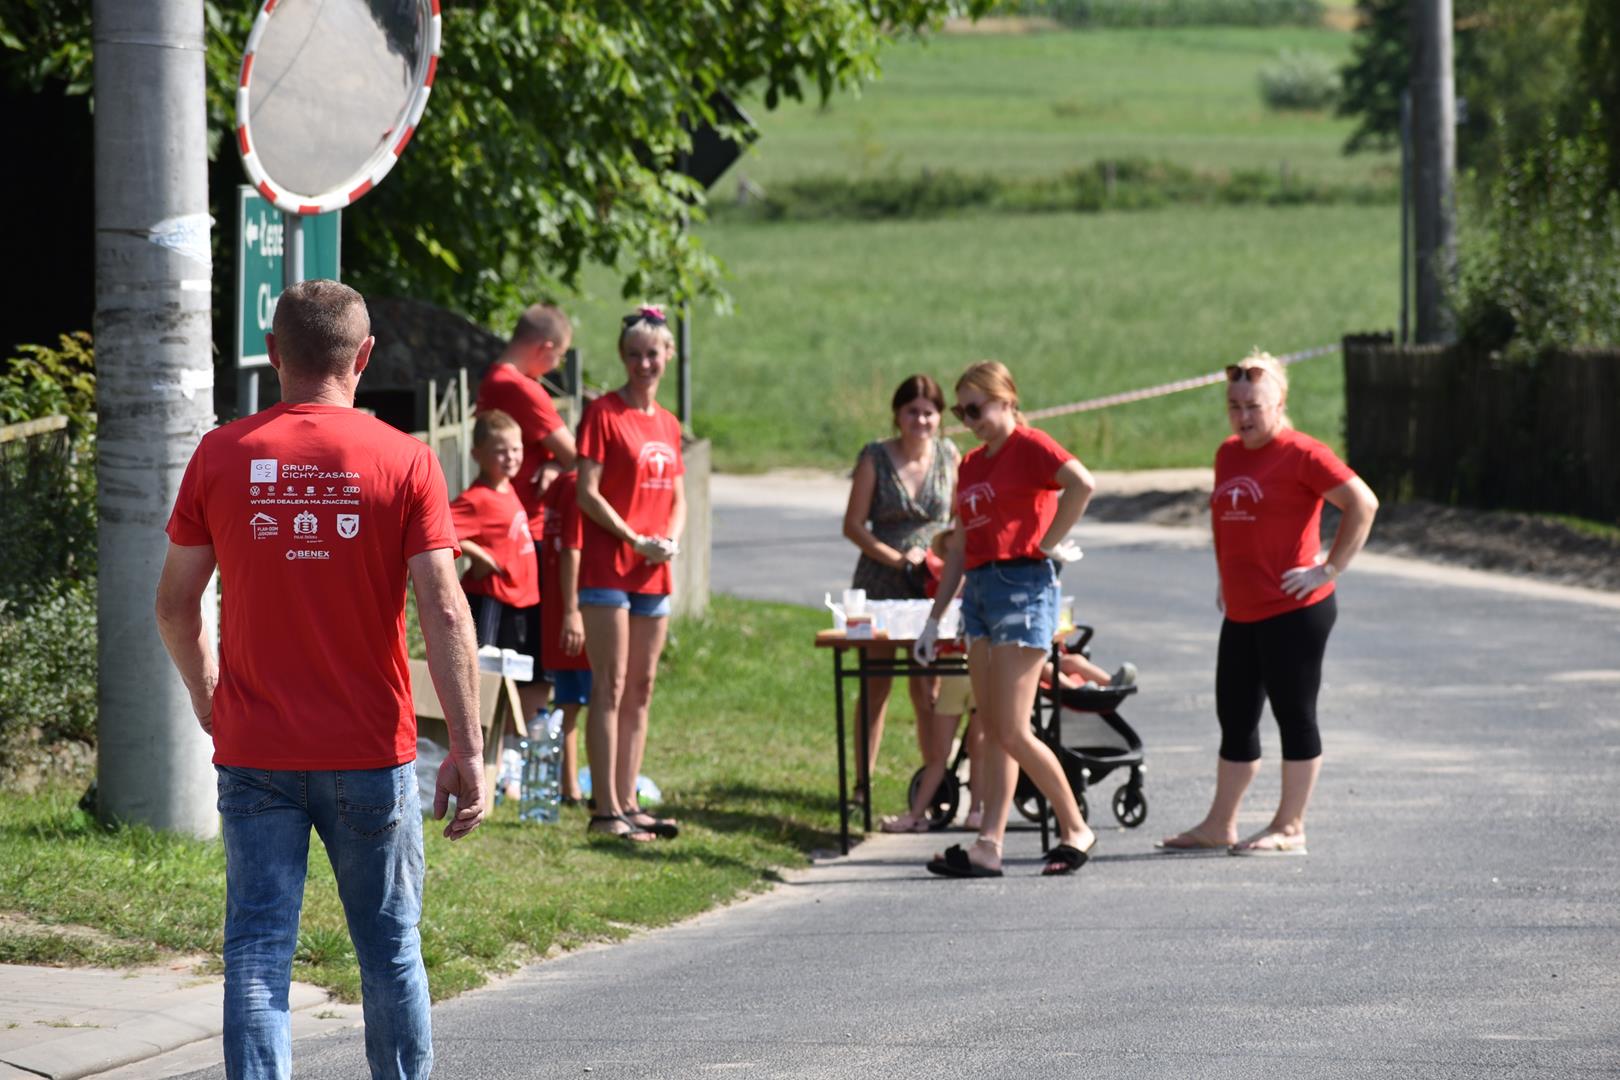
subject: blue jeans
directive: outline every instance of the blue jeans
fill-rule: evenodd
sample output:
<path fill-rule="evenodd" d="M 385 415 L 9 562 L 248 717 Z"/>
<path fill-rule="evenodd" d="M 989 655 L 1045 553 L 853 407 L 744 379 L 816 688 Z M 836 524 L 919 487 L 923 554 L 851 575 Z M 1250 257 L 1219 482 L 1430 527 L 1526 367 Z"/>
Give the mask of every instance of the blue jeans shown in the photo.
<path fill-rule="evenodd" d="M 285 1080 L 292 1076 L 289 989 L 307 868 L 310 828 L 316 829 L 327 851 L 360 967 L 367 1057 L 373 1079 L 428 1077 L 433 1063 L 428 988 L 418 935 L 424 870 L 421 809 L 413 763 L 383 769 L 334 771 L 272 771 L 218 766 L 218 802 L 227 863 L 224 1030 L 227 1076 L 233 1080 Z"/>

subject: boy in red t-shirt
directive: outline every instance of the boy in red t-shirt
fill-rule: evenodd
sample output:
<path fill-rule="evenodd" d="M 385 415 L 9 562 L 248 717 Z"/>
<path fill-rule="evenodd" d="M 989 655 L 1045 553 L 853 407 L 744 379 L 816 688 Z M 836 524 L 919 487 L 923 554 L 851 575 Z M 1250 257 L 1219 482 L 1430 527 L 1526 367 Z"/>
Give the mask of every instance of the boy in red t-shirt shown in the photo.
<path fill-rule="evenodd" d="M 540 675 L 539 620 L 540 582 L 528 514 L 511 483 L 523 463 L 522 431 L 514 418 L 498 409 L 479 414 L 474 426 L 472 455 L 481 470 L 478 479 L 450 504 L 459 547 L 472 563 L 460 580 L 473 612 L 478 644 L 513 650 L 535 659 L 534 680 L 518 683 L 520 704 L 526 723 L 546 704 L 548 687 Z"/>
<path fill-rule="evenodd" d="M 541 499 L 544 518 L 541 545 L 541 586 L 547 600 L 541 611 L 541 661 L 546 680 L 552 685 L 552 703 L 562 711 L 562 761 L 561 800 L 566 806 L 581 802 L 577 748 L 577 719 L 580 709 L 589 703 L 593 677 L 584 648 L 584 624 L 579 608 L 578 583 L 583 534 L 577 500 L 577 471 L 570 469 L 556 476 Z"/>

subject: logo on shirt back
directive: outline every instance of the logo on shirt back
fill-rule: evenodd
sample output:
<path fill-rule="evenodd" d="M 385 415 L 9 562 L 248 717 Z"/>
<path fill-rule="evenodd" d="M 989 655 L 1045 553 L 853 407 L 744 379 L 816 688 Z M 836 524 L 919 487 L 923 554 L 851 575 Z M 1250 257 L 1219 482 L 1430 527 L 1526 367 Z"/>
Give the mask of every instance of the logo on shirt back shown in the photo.
<path fill-rule="evenodd" d="M 677 454 L 670 445 L 661 441 L 648 441 L 642 446 L 638 456 L 638 471 L 642 477 L 641 486 L 647 488 L 668 489 L 673 487 L 674 466 L 677 460 Z"/>
<path fill-rule="evenodd" d="M 314 536 L 318 530 L 318 520 L 314 514 L 308 511 L 302 511 L 293 518 L 293 531 L 296 536 Z"/>
<path fill-rule="evenodd" d="M 250 520 L 250 526 L 255 539 L 263 539 L 276 536 L 279 532 L 279 522 L 273 517 L 263 512 L 259 512 L 254 514 Z"/>
<path fill-rule="evenodd" d="M 958 504 L 965 529 L 971 529 L 989 523 L 988 507 L 995 499 L 994 487 L 988 482 L 979 482 L 966 487 L 958 495 Z"/>
<path fill-rule="evenodd" d="M 359 527 L 359 514 L 343 514 L 336 514 L 336 523 L 338 535 L 345 539 L 352 539 L 357 535 Z"/>
<path fill-rule="evenodd" d="M 277 479 L 278 459 L 252 459 L 250 463 L 250 483 L 274 483 Z"/>
<path fill-rule="evenodd" d="M 1246 522 L 1255 520 L 1255 510 L 1264 497 L 1264 491 L 1260 484 L 1251 477 L 1241 476 L 1226 480 L 1217 487 L 1211 498 L 1211 505 L 1219 514 L 1222 521 Z"/>

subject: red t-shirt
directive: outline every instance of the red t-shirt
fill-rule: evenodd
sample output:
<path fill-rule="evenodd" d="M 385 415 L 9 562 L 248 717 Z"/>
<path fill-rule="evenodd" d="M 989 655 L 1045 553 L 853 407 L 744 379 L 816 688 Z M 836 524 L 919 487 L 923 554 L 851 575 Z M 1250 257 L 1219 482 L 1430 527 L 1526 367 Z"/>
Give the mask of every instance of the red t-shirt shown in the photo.
<path fill-rule="evenodd" d="M 502 567 L 502 571 L 474 579 L 470 571 L 460 579 L 464 592 L 475 595 L 486 595 L 515 608 L 531 607 L 540 602 L 540 585 L 528 515 L 511 486 L 501 492 L 478 480 L 453 501 L 451 509 L 457 539 L 473 541 L 491 554 Z"/>
<path fill-rule="evenodd" d="M 221 573 L 220 678 L 213 700 L 215 764 L 262 769 L 313 770 L 381 768 L 415 759 L 416 727 L 408 669 L 405 616 L 407 559 L 435 548 L 457 550 L 443 474 L 428 446 L 365 414 L 340 406 L 283 403 L 204 435 L 188 466 L 166 531 L 177 546 L 212 546 Z"/>
<path fill-rule="evenodd" d="M 564 424 L 549 395 L 536 379 L 526 376 L 513 364 L 497 361 L 485 374 L 478 389 L 476 409 L 480 412 L 498 409 L 513 417 L 521 429 L 523 445 L 523 462 L 512 484 L 529 517 L 532 538 L 539 539 L 542 527 L 538 477 L 541 468 L 554 456 L 543 446 L 543 439 Z"/>
<path fill-rule="evenodd" d="M 1040 557 L 1039 543 L 1056 514 L 1058 485 L 1054 480 L 1059 469 L 1074 457 L 1043 431 L 1027 426 L 1017 426 L 993 458 L 982 445 L 965 455 L 958 469 L 956 514 L 964 529 L 966 545 L 966 570 L 1004 559 Z"/>
<path fill-rule="evenodd" d="M 672 513 L 676 478 L 683 474 L 680 424 L 670 412 L 655 404 L 652 416 L 629 406 L 617 392 L 603 395 L 585 409 L 578 431 L 578 456 L 600 463 L 599 492 L 631 529 L 642 535 L 666 536 Z M 666 595 L 672 591 L 670 563 L 651 564 L 588 517 L 584 519 L 580 587 Z"/>
<path fill-rule="evenodd" d="M 584 650 L 574 657 L 564 653 L 561 644 L 563 616 L 562 589 L 560 578 L 560 563 L 562 550 L 582 551 L 583 543 L 582 520 L 577 501 L 577 472 L 570 471 L 557 477 L 542 498 L 545 513 L 541 552 L 541 573 L 544 592 L 550 599 L 541 608 L 541 665 L 545 671 L 589 670 L 590 665 Z"/>
<path fill-rule="evenodd" d="M 1356 476 L 1325 444 L 1286 427 L 1262 448 L 1248 451 L 1236 435 L 1224 441 L 1215 456 L 1215 487 L 1211 500 L 1214 540 L 1226 617 L 1236 622 L 1255 622 L 1318 603 L 1334 592 L 1332 581 L 1301 600 L 1284 593 L 1281 582 L 1286 570 L 1312 564 L 1318 552 L 1322 495 Z"/>

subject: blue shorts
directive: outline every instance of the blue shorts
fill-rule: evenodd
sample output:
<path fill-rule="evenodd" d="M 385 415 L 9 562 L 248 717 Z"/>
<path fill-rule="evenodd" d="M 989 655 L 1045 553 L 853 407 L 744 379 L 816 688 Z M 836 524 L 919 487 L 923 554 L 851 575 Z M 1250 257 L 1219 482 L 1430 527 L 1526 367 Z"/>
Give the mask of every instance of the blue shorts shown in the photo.
<path fill-rule="evenodd" d="M 552 686 L 552 704 L 557 705 L 585 705 L 589 703 L 592 685 L 592 672 L 587 668 L 555 671 L 548 670 L 545 674 L 546 679 Z"/>
<path fill-rule="evenodd" d="M 992 645 L 1016 644 L 1046 651 L 1050 649 L 1058 627 L 1061 592 L 1054 564 L 1048 559 L 1019 565 L 987 564 L 967 571 L 961 612 L 964 637 L 969 641 L 988 638 Z"/>
<path fill-rule="evenodd" d="M 632 616 L 657 618 L 669 616 L 671 609 L 669 594 L 632 593 L 621 590 L 601 588 L 580 588 L 578 600 L 580 606 L 615 607 L 628 610 Z"/>

